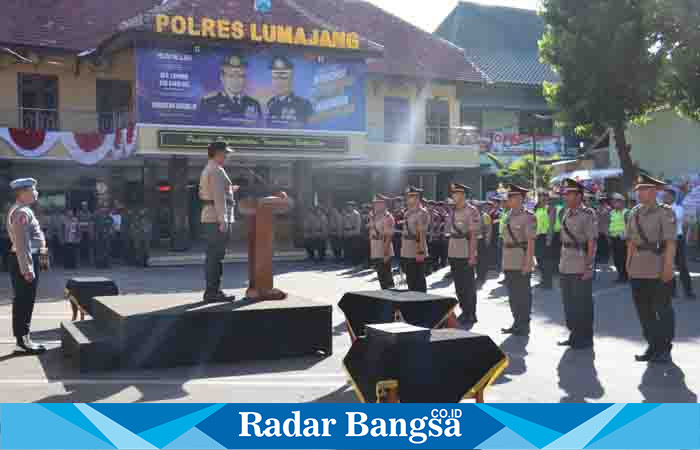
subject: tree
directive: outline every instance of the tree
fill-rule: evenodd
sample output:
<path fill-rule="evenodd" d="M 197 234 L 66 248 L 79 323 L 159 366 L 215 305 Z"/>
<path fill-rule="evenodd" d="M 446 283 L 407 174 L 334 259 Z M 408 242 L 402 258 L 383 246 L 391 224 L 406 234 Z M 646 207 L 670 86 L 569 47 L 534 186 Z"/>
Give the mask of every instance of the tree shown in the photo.
<path fill-rule="evenodd" d="M 498 169 L 497 175 L 500 181 L 504 183 L 511 183 L 531 189 L 533 180 L 534 160 L 532 155 L 526 155 L 508 164 L 496 156 L 489 153 L 487 155 L 494 163 Z M 538 188 L 548 188 L 552 177 L 552 169 L 551 165 L 543 164 L 538 159 L 537 168 L 537 178 Z"/>
<path fill-rule="evenodd" d="M 631 157 L 625 134 L 627 122 L 641 116 L 660 102 L 658 88 L 660 74 L 664 58 L 658 43 L 658 35 L 649 12 L 654 10 L 654 0 L 543 0 L 542 15 L 546 24 L 546 31 L 540 43 L 540 55 L 559 75 L 559 83 L 545 84 L 544 92 L 549 102 L 560 109 L 565 120 L 600 136 L 606 128 L 613 128 L 617 151 L 623 171 L 623 184 L 629 189 L 637 172 Z"/>
<path fill-rule="evenodd" d="M 696 0 L 657 0 L 656 8 L 652 11 L 655 27 L 659 33 L 659 40 L 663 49 L 669 55 L 669 63 L 664 72 L 662 83 L 663 92 L 671 105 L 675 106 L 684 114 L 700 122 L 700 3 Z"/>

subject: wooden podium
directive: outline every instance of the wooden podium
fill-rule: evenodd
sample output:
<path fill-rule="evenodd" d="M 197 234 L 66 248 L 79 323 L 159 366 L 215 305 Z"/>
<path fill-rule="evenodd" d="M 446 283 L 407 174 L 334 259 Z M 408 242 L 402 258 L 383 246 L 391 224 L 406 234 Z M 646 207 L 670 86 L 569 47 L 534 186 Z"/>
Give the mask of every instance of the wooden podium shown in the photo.
<path fill-rule="evenodd" d="M 241 200 L 240 205 L 241 213 L 247 216 L 248 232 L 249 286 L 245 294 L 248 299 L 260 301 L 269 300 L 282 300 L 287 298 L 287 294 L 273 286 L 272 260 L 273 254 L 273 229 L 274 216 L 290 209 L 290 201 L 286 193 L 281 192 L 276 195 L 259 198 Z"/>

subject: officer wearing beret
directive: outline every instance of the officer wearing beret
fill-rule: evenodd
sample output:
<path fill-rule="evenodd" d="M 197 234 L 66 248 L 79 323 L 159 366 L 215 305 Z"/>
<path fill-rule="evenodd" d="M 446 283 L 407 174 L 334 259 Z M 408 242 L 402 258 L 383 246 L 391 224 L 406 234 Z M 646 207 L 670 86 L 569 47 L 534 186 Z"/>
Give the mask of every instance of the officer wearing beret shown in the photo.
<path fill-rule="evenodd" d="M 394 256 L 392 241 L 395 222 L 393 217 L 386 208 L 386 197 L 377 194 L 373 202 L 373 210 L 369 219 L 370 261 L 375 268 L 380 285 L 382 290 L 394 288 L 395 285 L 392 273 L 391 262 Z"/>
<path fill-rule="evenodd" d="M 657 192 L 665 187 L 665 183 L 645 175 L 640 175 L 635 188 L 640 204 L 631 211 L 626 231 L 627 241 L 627 269 L 630 279 L 632 293 L 645 340 L 649 343 L 644 354 L 636 356 L 636 360 L 642 362 L 671 362 L 672 341 L 674 337 L 674 311 L 671 303 L 674 262 L 676 247 L 676 216 L 670 206 L 657 203 Z"/>
<path fill-rule="evenodd" d="M 44 234 L 35 215 L 30 206 L 38 200 L 38 193 L 36 189 L 37 181 L 31 178 L 17 179 L 10 183 L 10 187 L 15 193 L 15 203 L 8 212 L 7 223 L 11 246 L 9 262 L 9 271 L 14 294 L 12 311 L 13 333 L 16 339 L 15 354 L 36 354 L 44 352 L 45 348 L 41 345 L 33 343 L 30 338 L 30 327 L 37 291 L 40 269 L 48 270 L 48 252 Z"/>
<path fill-rule="evenodd" d="M 223 265 L 230 228 L 235 220 L 234 215 L 235 205 L 234 194 L 239 187 L 233 185 L 224 168 L 225 160 L 228 154 L 234 151 L 223 142 L 215 142 L 209 145 L 208 151 L 209 161 L 201 173 L 199 187 L 199 196 L 202 203 L 201 220 L 206 240 L 205 274 L 206 288 L 203 298 L 205 302 L 217 302 L 234 300 L 234 296 L 228 296 L 220 289 L 223 270 Z"/>
<path fill-rule="evenodd" d="M 511 327 L 502 329 L 502 333 L 523 336 L 529 335 L 532 303 L 531 276 L 533 270 L 536 232 L 536 220 L 534 214 L 524 209 L 523 204 L 528 190 L 510 183 L 507 187 L 507 207 L 511 211 L 503 217 L 502 250 L 502 265 L 505 277 L 505 283 L 508 293 L 510 306 L 514 321 Z"/>
<path fill-rule="evenodd" d="M 421 204 L 421 196 L 424 190 L 411 186 L 405 190 L 407 209 L 405 213 L 402 231 L 401 252 L 401 260 L 406 276 L 407 286 L 410 291 L 427 292 L 427 288 L 425 268 L 425 261 L 428 256 L 427 243 L 427 233 L 430 222 L 429 212 Z"/>
<path fill-rule="evenodd" d="M 585 349 L 593 346 L 593 329 L 594 317 L 592 285 L 598 234 L 598 226 L 595 211 L 583 205 L 585 187 L 573 179 L 565 179 L 562 187 L 564 192 L 567 209 L 562 220 L 562 228 L 561 235 L 562 247 L 560 263 L 560 282 L 564 312 L 567 327 L 570 331 L 570 337 L 558 344 L 564 346 L 569 346 L 575 349 Z"/>
<path fill-rule="evenodd" d="M 291 126 L 301 127 L 305 125 L 313 114 L 313 107 L 310 101 L 298 96 L 293 93 L 293 65 L 289 60 L 283 57 L 274 57 L 270 67 L 272 74 L 272 85 L 276 95 L 269 100 L 267 104 L 267 116 L 269 124 L 272 128 Z"/>
<path fill-rule="evenodd" d="M 475 269 L 477 262 L 478 241 L 477 237 L 480 232 L 481 219 L 479 210 L 466 202 L 466 196 L 471 192 L 471 188 L 462 184 L 455 184 L 450 185 L 450 189 L 455 205 L 454 209 L 449 216 L 446 227 L 449 234 L 448 251 L 448 258 L 457 296 L 463 313 L 461 317 L 462 322 L 472 324 L 477 323 L 476 312 L 476 298 Z"/>
<path fill-rule="evenodd" d="M 238 125 L 245 124 L 256 125 L 262 118 L 262 108 L 258 101 L 244 93 L 246 80 L 247 61 L 242 56 L 234 55 L 228 58 L 220 68 L 220 80 L 224 90 L 206 95 L 201 101 L 199 108 L 200 121 L 204 123 L 231 122 Z"/>

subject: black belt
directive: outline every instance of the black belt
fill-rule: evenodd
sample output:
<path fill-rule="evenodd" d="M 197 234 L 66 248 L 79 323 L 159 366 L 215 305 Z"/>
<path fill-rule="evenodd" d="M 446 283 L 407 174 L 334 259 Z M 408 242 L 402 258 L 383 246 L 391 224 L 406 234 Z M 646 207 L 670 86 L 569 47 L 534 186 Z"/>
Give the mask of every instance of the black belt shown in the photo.
<path fill-rule="evenodd" d="M 527 244 L 517 244 L 503 243 L 504 247 L 509 249 L 513 249 L 517 248 L 525 250 L 527 249 Z"/>
<path fill-rule="evenodd" d="M 586 245 L 582 245 L 571 243 L 562 243 L 562 247 L 565 248 L 570 249 L 583 250 L 587 248 L 587 243 Z"/>
<path fill-rule="evenodd" d="M 216 203 L 212 200 L 200 200 L 203 205 L 207 205 L 214 206 L 215 204 Z M 235 201 L 231 200 L 227 200 L 225 201 L 227 205 L 231 205 L 235 203 Z"/>

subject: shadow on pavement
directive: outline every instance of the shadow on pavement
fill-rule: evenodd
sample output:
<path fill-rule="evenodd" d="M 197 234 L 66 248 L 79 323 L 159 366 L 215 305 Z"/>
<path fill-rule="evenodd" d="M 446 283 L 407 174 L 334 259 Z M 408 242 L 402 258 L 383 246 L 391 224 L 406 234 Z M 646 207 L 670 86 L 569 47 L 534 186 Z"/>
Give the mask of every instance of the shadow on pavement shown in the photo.
<path fill-rule="evenodd" d="M 347 384 L 330 393 L 315 399 L 310 402 L 312 403 L 360 403 L 353 389 L 349 383 Z"/>
<path fill-rule="evenodd" d="M 603 397 L 605 391 L 599 379 L 595 366 L 595 354 L 592 349 L 582 350 L 576 350 L 569 348 L 564 353 L 557 368 L 559 380 L 558 386 L 567 394 L 559 400 L 563 403 L 586 403 L 586 399 L 599 399 Z"/>
<path fill-rule="evenodd" d="M 685 382 L 685 375 L 681 368 L 674 363 L 663 365 L 649 364 L 643 375 L 641 383 L 638 387 L 644 398 L 643 403 L 697 403 L 698 399 L 697 395 L 689 389 Z"/>

